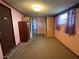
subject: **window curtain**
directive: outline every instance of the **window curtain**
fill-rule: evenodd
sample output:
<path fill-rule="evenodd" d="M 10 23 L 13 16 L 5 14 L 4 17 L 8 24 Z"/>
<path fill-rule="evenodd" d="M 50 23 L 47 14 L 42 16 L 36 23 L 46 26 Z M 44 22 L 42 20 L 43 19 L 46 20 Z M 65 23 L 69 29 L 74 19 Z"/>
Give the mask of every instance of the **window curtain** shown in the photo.
<path fill-rule="evenodd" d="M 58 30 L 60 30 L 59 18 L 59 16 L 57 16 L 56 19 L 56 30 L 60 31 Z"/>
<path fill-rule="evenodd" d="M 70 35 L 75 35 L 76 33 L 76 9 L 71 9 L 73 10 L 69 10 L 68 13 L 67 24 L 66 22 L 65 32 L 69 34 Z"/>

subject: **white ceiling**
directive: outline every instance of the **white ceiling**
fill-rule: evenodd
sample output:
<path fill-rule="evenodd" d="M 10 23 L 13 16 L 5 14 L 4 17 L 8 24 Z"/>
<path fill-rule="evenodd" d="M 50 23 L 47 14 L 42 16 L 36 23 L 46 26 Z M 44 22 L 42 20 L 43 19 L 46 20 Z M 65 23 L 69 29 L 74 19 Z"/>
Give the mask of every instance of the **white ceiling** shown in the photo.
<path fill-rule="evenodd" d="M 24 15 L 35 16 L 41 16 L 54 15 L 61 12 L 62 11 L 63 11 L 68 8 L 79 2 L 79 0 L 3 0 L 5 1 L 9 4 L 16 8 L 17 10 L 21 11 Z M 32 10 L 32 5 L 35 5 L 33 4 L 38 4 L 42 6 L 42 10 L 40 12 L 36 12 Z"/>

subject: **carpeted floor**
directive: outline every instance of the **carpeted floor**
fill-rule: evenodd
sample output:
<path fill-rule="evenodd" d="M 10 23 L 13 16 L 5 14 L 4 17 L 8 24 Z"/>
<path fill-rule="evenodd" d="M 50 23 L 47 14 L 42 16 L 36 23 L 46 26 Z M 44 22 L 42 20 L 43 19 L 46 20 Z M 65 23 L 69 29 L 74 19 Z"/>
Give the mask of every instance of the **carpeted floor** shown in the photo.
<path fill-rule="evenodd" d="M 60 42 L 53 38 L 52 38 L 39 37 L 32 39 L 32 41 L 31 42 L 27 44 L 28 43 L 21 43 L 15 50 L 11 55 L 10 54 L 8 59 L 79 59 L 77 56 L 76 56 L 70 51 L 60 43 Z"/>

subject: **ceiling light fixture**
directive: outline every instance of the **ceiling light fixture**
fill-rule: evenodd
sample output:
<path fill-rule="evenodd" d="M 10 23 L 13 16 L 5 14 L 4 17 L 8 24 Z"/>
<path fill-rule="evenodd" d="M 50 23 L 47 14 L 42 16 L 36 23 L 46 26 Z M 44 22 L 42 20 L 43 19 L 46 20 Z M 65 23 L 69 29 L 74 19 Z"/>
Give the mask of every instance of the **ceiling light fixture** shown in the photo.
<path fill-rule="evenodd" d="M 42 7 L 39 5 L 33 5 L 33 10 L 37 12 L 39 12 L 40 11 Z"/>

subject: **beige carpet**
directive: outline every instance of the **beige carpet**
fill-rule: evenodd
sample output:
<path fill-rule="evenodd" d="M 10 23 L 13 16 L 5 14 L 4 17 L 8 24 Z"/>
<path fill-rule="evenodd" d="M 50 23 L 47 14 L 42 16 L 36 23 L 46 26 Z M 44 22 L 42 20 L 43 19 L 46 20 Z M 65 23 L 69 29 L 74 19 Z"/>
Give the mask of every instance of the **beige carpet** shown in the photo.
<path fill-rule="evenodd" d="M 31 42 L 27 44 L 28 43 L 22 43 L 16 48 L 18 49 L 14 49 L 16 50 L 9 56 L 9 59 L 79 59 L 77 56 L 76 56 L 70 51 L 60 43 L 60 42 L 53 38 L 49 38 L 40 37 L 32 39 L 32 41 Z"/>

